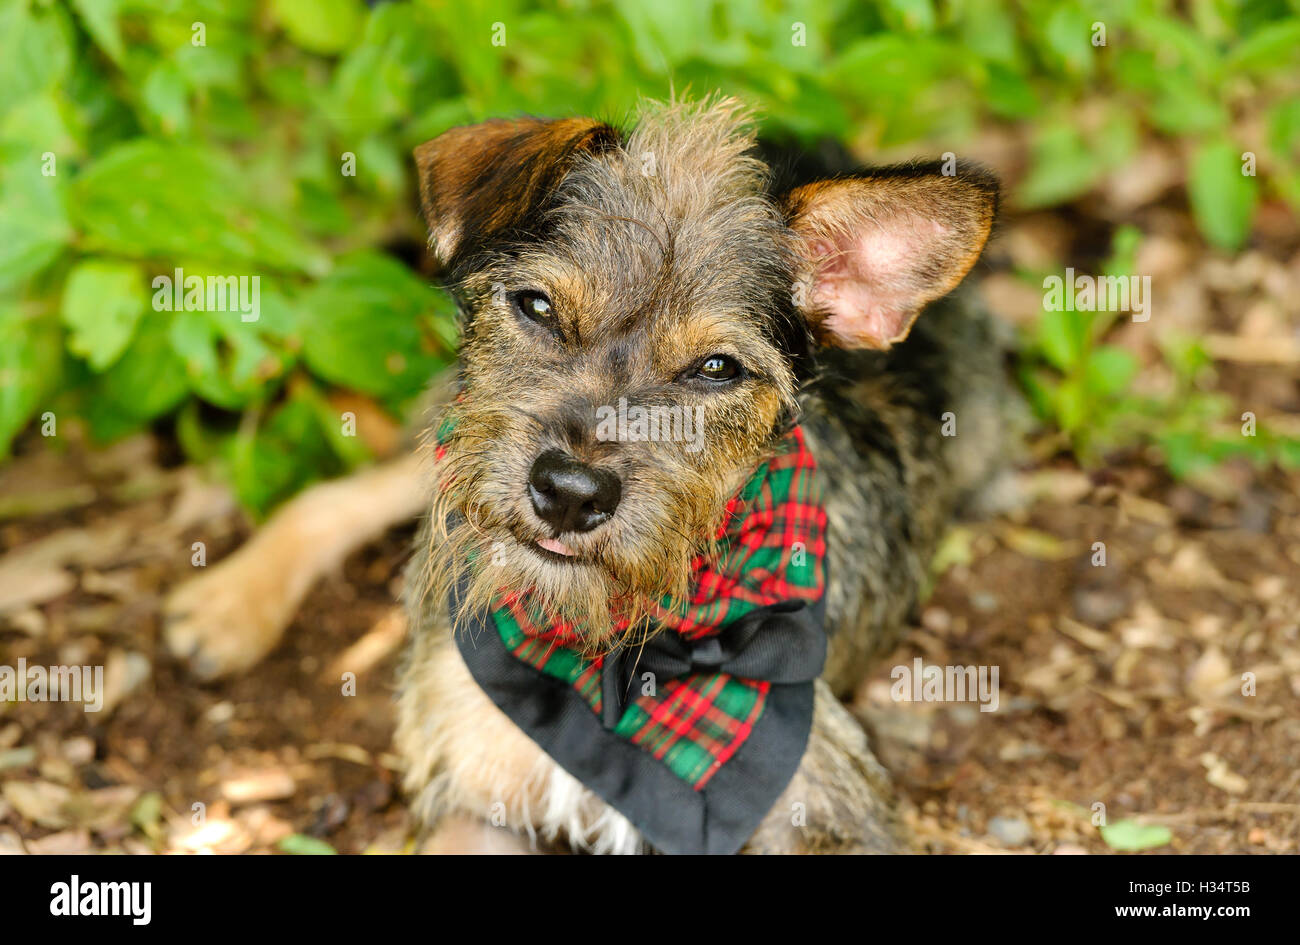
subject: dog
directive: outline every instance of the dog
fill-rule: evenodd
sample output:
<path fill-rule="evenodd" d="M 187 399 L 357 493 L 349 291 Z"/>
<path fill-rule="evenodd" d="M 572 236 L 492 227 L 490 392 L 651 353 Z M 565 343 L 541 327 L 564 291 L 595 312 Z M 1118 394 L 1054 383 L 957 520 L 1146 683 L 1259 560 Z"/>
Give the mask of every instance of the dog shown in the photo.
<path fill-rule="evenodd" d="M 992 322 L 957 288 L 981 256 L 997 215 L 997 180 L 973 164 L 912 163 L 789 182 L 755 150 L 752 116 L 731 98 L 646 103 L 626 130 L 587 118 L 497 120 L 450 130 L 415 151 L 431 254 L 464 319 L 458 370 L 436 386 L 434 416 L 422 451 L 298 496 L 231 558 L 168 599 L 167 643 L 203 678 L 241 671 L 268 653 L 316 577 L 392 523 L 423 516 L 405 587 L 413 637 L 401 674 L 395 742 L 407 765 L 405 787 L 433 852 L 894 852 L 905 846 L 887 775 L 842 699 L 898 643 L 926 588 L 929 560 L 949 520 L 978 499 L 1006 465 L 1010 392 Z"/>

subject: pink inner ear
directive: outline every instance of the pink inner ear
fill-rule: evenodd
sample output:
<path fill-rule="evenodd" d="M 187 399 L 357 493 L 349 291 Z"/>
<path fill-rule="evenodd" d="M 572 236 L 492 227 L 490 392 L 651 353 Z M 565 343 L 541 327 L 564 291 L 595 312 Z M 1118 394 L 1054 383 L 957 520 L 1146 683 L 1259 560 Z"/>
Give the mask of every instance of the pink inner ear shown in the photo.
<path fill-rule="evenodd" d="M 934 220 L 913 217 L 890 220 L 887 224 L 873 223 L 849 236 L 816 239 L 810 246 L 816 268 L 812 297 L 813 307 L 827 313 L 823 324 L 844 346 L 886 349 L 906 336 L 923 302 L 922 271 L 949 231 Z"/>

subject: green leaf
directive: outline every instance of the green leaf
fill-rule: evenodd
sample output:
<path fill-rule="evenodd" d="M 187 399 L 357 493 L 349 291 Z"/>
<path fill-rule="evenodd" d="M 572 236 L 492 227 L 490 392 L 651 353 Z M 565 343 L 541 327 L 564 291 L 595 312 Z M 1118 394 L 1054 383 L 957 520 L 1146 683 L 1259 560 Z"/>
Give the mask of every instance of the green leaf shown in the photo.
<path fill-rule="evenodd" d="M 628 0 L 615 0 L 615 6 L 620 16 L 631 28 L 636 56 L 643 68 L 655 74 L 660 74 L 674 64 L 696 56 L 706 59 L 725 55 L 726 42 L 713 28 L 712 10 L 709 5 L 685 0 L 661 0 L 653 8 Z"/>
<path fill-rule="evenodd" d="M 1193 159 L 1188 184 L 1189 194 L 1193 215 L 1202 234 L 1214 246 L 1228 251 L 1242 247 L 1249 235 L 1258 195 L 1256 178 L 1243 174 L 1242 151 L 1230 141 L 1220 139 L 1201 145 Z"/>
<path fill-rule="evenodd" d="M 356 152 L 359 177 L 372 183 L 375 190 L 382 194 L 394 195 L 403 191 L 407 181 L 404 162 L 391 143 L 377 136 L 370 136 L 363 140 L 358 147 Z"/>
<path fill-rule="evenodd" d="M 1085 344 L 1087 327 L 1084 314 L 1062 308 L 1058 310 L 1043 309 L 1038 327 L 1038 341 L 1047 360 L 1060 371 L 1070 372 L 1080 360 Z"/>
<path fill-rule="evenodd" d="M 1160 93 L 1150 107 L 1150 119 L 1160 130 L 1172 135 L 1180 135 L 1218 131 L 1228 124 L 1229 115 L 1221 100 L 1201 88 L 1185 75 L 1170 75 L 1162 74 L 1159 79 Z"/>
<path fill-rule="evenodd" d="M 267 382 L 282 375 L 288 362 L 288 355 L 267 345 L 254 323 L 242 322 L 238 312 L 187 311 L 176 313 L 169 332 L 173 350 L 183 359 L 189 384 L 203 398 L 220 407 L 235 410 L 266 393 Z"/>
<path fill-rule="evenodd" d="M 1213 459 L 1209 456 L 1203 436 L 1199 433 L 1186 431 L 1171 431 L 1156 435 L 1156 439 L 1163 454 L 1165 464 L 1176 479 L 1183 480 L 1214 465 Z"/>
<path fill-rule="evenodd" d="M 1267 25 L 1256 32 L 1238 46 L 1230 56 L 1228 62 L 1232 69 L 1247 71 L 1294 67 L 1300 46 L 1300 19 L 1293 18 Z"/>
<path fill-rule="evenodd" d="M 200 402 L 196 399 L 188 399 L 177 413 L 175 429 L 178 441 L 189 462 L 201 465 L 218 467 L 220 474 L 229 482 L 229 469 L 222 468 L 221 455 L 232 437 L 230 431 L 214 429 L 213 425 L 205 421 Z"/>
<path fill-rule="evenodd" d="M 1158 57 L 1166 73 L 1171 73 L 1187 84 L 1200 83 L 1215 85 L 1221 80 L 1221 66 L 1218 43 L 1203 34 L 1192 24 L 1171 16 L 1142 16 L 1134 26 L 1143 47 L 1158 50 Z"/>
<path fill-rule="evenodd" d="M 184 361 L 173 351 L 170 339 L 170 329 L 173 313 L 149 311 L 143 318 L 129 346 L 119 359 L 98 378 L 90 411 L 93 427 L 97 417 L 107 413 L 121 413 L 145 422 L 168 412 L 178 405 L 189 391 Z"/>
<path fill-rule="evenodd" d="M 1006 5 L 998 0 L 969 0 L 958 8 L 961 19 L 960 40 L 963 47 L 986 61 L 1000 63 L 1015 72 L 1019 52 L 1015 19 Z"/>
<path fill-rule="evenodd" d="M 984 91 L 989 108 L 999 116 L 1012 119 L 1029 117 L 1035 114 L 1040 106 L 1038 97 L 1025 77 L 1014 70 L 992 62 L 988 67 L 988 76 Z"/>
<path fill-rule="evenodd" d="M 1086 15 L 1073 5 L 1063 4 L 1056 7 L 1048 19 L 1043 34 L 1048 50 L 1054 54 L 1066 71 L 1076 74 L 1088 75 L 1092 73 L 1098 49 L 1092 46 L 1092 27 L 1095 17 Z"/>
<path fill-rule="evenodd" d="M 58 256 L 71 239 L 72 233 L 64 207 L 62 185 L 63 177 L 58 175 L 58 156 L 54 156 L 54 176 L 45 176 L 43 170 L 49 166 L 44 156 L 29 151 L 9 158 L 0 168 L 0 292 L 8 292 L 45 267 Z"/>
<path fill-rule="evenodd" d="M 1067 123 L 1058 122 L 1041 128 L 1037 133 L 1033 145 L 1033 158 L 1030 172 L 1021 184 L 1018 195 L 1019 203 L 1026 208 L 1036 208 L 1067 202 L 1088 191 L 1105 170 L 1090 151 L 1077 128 Z"/>
<path fill-rule="evenodd" d="M 125 56 L 125 52 L 119 26 L 119 0 L 72 0 L 72 5 L 95 42 L 109 57 L 114 63 L 120 66 Z"/>
<path fill-rule="evenodd" d="M 64 8 L 54 5 L 41 7 L 19 0 L 8 0 L 0 4 L 0 113 L 6 111 L 10 105 L 31 95 L 54 87 L 63 81 L 70 69 L 73 55 L 73 31 Z"/>
<path fill-rule="evenodd" d="M 44 400 L 58 386 L 62 353 L 62 339 L 57 321 L 52 318 L 27 318 L 15 307 L 0 309 L 0 457 L 7 456 L 13 439 L 23 428 Z"/>
<path fill-rule="evenodd" d="M 296 396 L 280 406 L 263 425 L 250 435 L 242 431 L 226 441 L 223 451 L 231 473 L 236 494 L 244 505 L 264 514 L 316 478 L 342 472 L 342 465 L 334 455 L 321 428 L 314 408 L 302 397 Z"/>
<path fill-rule="evenodd" d="M 0 120 L 0 140 L 26 146 L 26 150 L 15 148 L 14 154 L 40 155 L 43 163 L 45 153 L 51 153 L 63 160 L 70 156 L 79 156 L 83 151 L 85 128 L 78 111 L 61 91 L 49 90 L 30 97 L 14 105 Z"/>
<path fill-rule="evenodd" d="M 124 138 L 138 135 L 140 130 L 136 112 L 125 100 L 120 91 L 107 81 L 95 58 L 91 56 L 80 56 L 74 63 L 72 74 L 60 87 L 61 96 L 74 108 L 78 121 L 85 128 L 85 141 L 77 156 L 84 154 L 100 155 Z"/>
<path fill-rule="evenodd" d="M 1089 393 L 1094 397 L 1112 397 L 1126 390 L 1138 371 L 1139 365 L 1137 357 L 1129 350 L 1113 346 L 1100 346 L 1092 351 L 1085 368 L 1085 377 Z"/>
<path fill-rule="evenodd" d="M 165 135 L 183 134 L 188 131 L 190 122 L 188 98 L 189 92 L 187 81 L 178 67 L 173 62 L 163 61 L 156 64 L 145 79 L 141 91 L 141 100 L 148 114 Z"/>
<path fill-rule="evenodd" d="M 935 28 L 935 13 L 931 0 L 885 0 L 883 12 L 890 24 L 908 31 L 931 32 Z"/>
<path fill-rule="evenodd" d="M 364 8 L 358 0 L 273 0 L 272 7 L 275 18 L 297 45 L 312 52 L 324 54 L 336 54 L 348 48 L 361 34 L 366 14 Z"/>
<path fill-rule="evenodd" d="M 315 233 L 327 235 L 341 235 L 349 232 L 354 224 L 344 204 L 337 195 L 313 180 L 301 180 L 298 184 L 299 195 L 295 206 L 305 226 L 311 229 Z"/>
<path fill-rule="evenodd" d="M 373 459 L 373 455 L 360 436 L 344 435 L 339 411 L 312 385 L 303 385 L 296 393 L 296 398 L 311 407 L 316 417 L 320 429 L 334 453 L 349 469 Z"/>
<path fill-rule="evenodd" d="M 214 262 L 323 273 L 329 266 L 328 255 L 307 240 L 249 187 L 248 176 L 220 152 L 150 139 L 140 139 L 121 144 L 102 156 L 74 182 L 71 206 L 76 224 L 85 232 L 88 245 L 125 256 L 187 258 L 197 253 Z"/>
<path fill-rule="evenodd" d="M 1073 377 L 1066 377 L 1060 384 L 1056 391 L 1054 409 L 1057 421 L 1062 430 L 1072 433 L 1081 429 L 1088 416 L 1088 398 L 1081 382 Z"/>
<path fill-rule="evenodd" d="M 1282 437 L 1277 444 L 1277 456 L 1279 464 L 1284 468 L 1289 469 L 1300 468 L 1300 438 Z"/>
<path fill-rule="evenodd" d="M 382 129 L 424 107 L 428 99 L 441 100 L 454 94 L 457 86 L 445 63 L 428 54 L 427 35 L 432 31 L 426 9 L 414 4 L 385 4 L 376 8 L 369 17 L 362 39 L 342 60 L 334 74 L 327 103 L 330 122 L 350 136 L 360 136 Z"/>
<path fill-rule="evenodd" d="M 253 97 L 250 72 L 257 66 L 265 67 L 270 59 L 254 23 L 238 21 L 225 24 L 208 19 L 207 46 L 192 45 L 194 16 L 182 17 L 180 23 L 182 35 L 171 41 L 156 43 L 160 48 L 169 50 L 169 57 L 182 73 L 188 86 L 195 91 L 222 89 L 249 99 Z M 251 18 L 254 9 L 251 5 L 245 7 Z M 294 62 L 294 67 L 303 72 L 301 62 Z M 225 6 L 225 11 L 236 9 L 235 4 Z"/>
<path fill-rule="evenodd" d="M 322 840 L 302 834 L 293 834 L 283 838 L 278 844 L 278 848 L 282 853 L 302 855 L 334 855 L 338 852 L 329 844 Z"/>
<path fill-rule="evenodd" d="M 1139 851 L 1168 845 L 1172 840 L 1172 834 L 1168 827 L 1157 825 L 1145 825 L 1126 819 L 1099 828 L 1103 841 L 1113 849 L 1123 851 Z"/>
<path fill-rule="evenodd" d="M 132 806 L 128 815 L 131 824 L 147 834 L 152 835 L 161 829 L 161 824 L 164 808 L 164 800 L 162 794 L 156 791 L 148 791 L 140 796 Z"/>
<path fill-rule="evenodd" d="M 1136 265 L 1136 255 L 1143 238 L 1141 229 L 1131 224 L 1121 224 L 1115 231 L 1112 237 L 1111 253 L 1103 265 L 1104 274 L 1110 276 L 1126 276 L 1134 272 Z"/>
<path fill-rule="evenodd" d="M 126 347 L 147 304 L 143 272 L 138 265 L 112 260 L 88 260 L 80 263 L 71 271 L 64 288 L 60 315 L 69 332 L 68 349 L 85 359 L 95 371 L 101 371 L 113 363 Z"/>
<path fill-rule="evenodd" d="M 1189 385 L 1193 383 L 1198 373 L 1213 363 L 1201 342 L 1174 334 L 1161 341 L 1161 352 L 1165 361 L 1173 371 L 1180 385 Z"/>
<path fill-rule="evenodd" d="M 1272 108 L 1269 117 L 1269 138 L 1272 149 L 1281 157 L 1300 149 L 1300 97 L 1283 100 Z"/>
<path fill-rule="evenodd" d="M 299 298 L 299 306 L 309 320 L 304 337 L 303 358 L 313 371 L 329 381 L 383 398 L 410 396 L 424 387 L 446 358 L 422 329 L 422 322 L 442 303 L 437 294 L 397 261 L 377 254 L 365 253 L 352 257 Z"/>
<path fill-rule="evenodd" d="M 1025 391 L 1036 414 L 1043 420 L 1055 421 L 1055 407 L 1059 382 L 1057 378 L 1046 371 L 1023 366 L 1018 372 L 1019 381 Z"/>

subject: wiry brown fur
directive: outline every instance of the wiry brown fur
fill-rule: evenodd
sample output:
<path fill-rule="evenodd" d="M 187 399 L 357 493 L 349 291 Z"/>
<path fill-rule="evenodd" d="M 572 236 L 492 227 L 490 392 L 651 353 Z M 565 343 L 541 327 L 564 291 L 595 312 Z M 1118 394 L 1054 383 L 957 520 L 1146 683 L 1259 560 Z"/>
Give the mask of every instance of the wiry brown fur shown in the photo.
<path fill-rule="evenodd" d="M 447 409 L 454 421 L 435 469 L 435 500 L 408 577 L 415 639 L 403 677 L 396 743 L 410 765 L 406 784 L 419 814 L 432 826 L 451 816 L 497 822 L 523 836 L 594 851 L 631 852 L 644 846 L 634 827 L 555 765 L 478 690 L 451 640 L 448 589 L 464 581 L 470 609 L 487 607 L 498 590 L 532 588 L 544 604 L 576 621 L 593 653 L 610 645 L 616 615 L 639 620 L 662 596 L 683 597 L 693 556 L 707 551 L 726 502 L 793 420 L 802 423 L 827 491 L 830 660 L 818 689 L 812 737 L 798 773 L 749 844 L 750 851 L 874 851 L 894 848 L 897 834 L 887 780 L 857 724 L 837 700 L 895 640 L 922 591 L 927 563 L 946 519 L 995 464 L 1002 448 L 992 431 L 1002 392 L 995 347 L 970 307 L 952 299 L 931 305 L 905 343 L 888 350 L 823 350 L 809 372 L 808 327 L 822 328 L 817 297 L 797 311 L 794 288 L 801 274 L 815 280 L 826 253 L 811 244 L 896 218 L 941 238 L 928 262 L 897 275 L 882 297 L 894 307 L 876 314 L 887 330 L 954 286 L 974 261 L 987 234 L 995 200 L 990 180 L 968 169 L 942 182 L 937 168 L 891 169 L 772 196 L 741 108 L 720 101 L 647 107 L 635 128 L 620 141 L 598 122 L 497 123 L 447 134 L 419 151 L 434 251 L 465 316 L 458 397 Z M 550 561 L 535 550 L 537 540 L 555 538 L 530 506 L 525 484 L 535 457 L 552 448 L 619 475 L 623 495 L 614 516 L 590 532 L 563 535 L 579 562 Z M 694 454 L 679 443 L 600 442 L 593 435 L 596 408 L 624 398 L 635 404 L 702 408 L 706 447 Z M 691 380 L 691 365 L 718 351 L 740 360 L 748 370 L 738 383 L 709 388 Z M 840 319 L 839 334 L 821 329 L 823 342 L 886 348 L 900 337 Z M 541 290 L 551 299 L 553 319 L 542 324 L 519 316 L 516 292 Z M 957 414 L 965 436 L 949 441 L 938 432 L 945 411 Z"/>
<path fill-rule="evenodd" d="M 439 476 L 425 586 L 445 589 L 461 577 L 469 578 L 468 610 L 486 607 L 500 587 L 533 587 L 542 603 L 582 624 L 594 649 L 608 645 L 614 614 L 631 620 L 632 634 L 645 631 L 639 617 L 664 596 L 684 597 L 691 559 L 708 546 L 725 504 L 775 440 L 781 415 L 794 409 L 795 377 L 763 320 L 789 316 L 770 310 L 774 292 L 788 293 L 791 252 L 778 210 L 762 193 L 764 167 L 746 154 L 752 143 L 733 103 L 711 108 L 674 106 L 634 130 L 622 149 L 577 157 L 541 221 L 549 236 L 544 243 L 522 242 L 482 254 L 454 289 L 471 316 L 461 349 L 463 388 Z M 590 563 L 555 565 L 523 546 L 546 535 L 521 489 L 535 456 L 552 447 L 618 472 L 624 485 L 620 512 L 608 525 L 568 542 Z M 614 404 L 621 395 L 637 403 L 703 408 L 709 448 L 692 454 L 682 444 L 598 442 L 593 436 L 596 407 Z M 753 367 L 751 381 L 725 393 L 665 383 L 707 353 L 732 352 Z M 542 286 L 552 300 L 563 338 L 551 338 L 513 313 L 510 292 Z M 495 565 L 468 569 L 470 555 Z"/>

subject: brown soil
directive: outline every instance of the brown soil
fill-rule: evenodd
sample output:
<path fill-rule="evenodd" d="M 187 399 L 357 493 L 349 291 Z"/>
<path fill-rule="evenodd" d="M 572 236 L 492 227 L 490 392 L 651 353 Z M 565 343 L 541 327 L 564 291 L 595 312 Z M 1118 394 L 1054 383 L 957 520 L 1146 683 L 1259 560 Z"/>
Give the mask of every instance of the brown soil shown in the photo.
<path fill-rule="evenodd" d="M 1193 484 L 1172 483 L 1152 457 L 1133 452 L 1093 475 L 1078 471 L 1051 444 L 1037 443 L 1024 491 L 1036 499 L 1022 512 L 956 528 L 942 549 L 945 568 L 907 643 L 863 683 L 853 704 L 898 783 L 918 846 L 936 852 L 1042 851 L 1103 853 L 1111 849 L 1094 820 L 1139 822 L 1169 828 L 1151 849 L 1164 852 L 1296 852 L 1300 844 L 1300 472 L 1260 471 L 1236 462 Z M 0 665 L 105 665 L 111 707 L 92 714 L 71 703 L 0 703 L 0 851 L 271 851 L 316 838 L 343 852 L 405 849 L 408 831 L 390 748 L 399 572 L 413 529 L 399 529 L 357 554 L 312 593 L 284 643 L 253 672 L 207 687 L 188 679 L 161 647 L 160 594 L 192 573 L 192 542 L 203 541 L 212 564 L 251 531 L 225 492 L 159 458 L 175 448 L 167 437 L 140 436 L 103 451 L 86 449 L 69 422 L 52 441 L 31 433 L 0 473 Z M 1113 339 L 1141 356 L 1143 389 L 1168 387 L 1157 344 L 1167 334 L 1204 338 L 1217 344 L 1213 388 L 1272 428 L 1296 433 L 1300 399 L 1295 340 L 1300 322 L 1300 230 L 1274 203 L 1261 208 L 1261 243 L 1232 259 L 1205 252 L 1182 209 L 1153 203 L 1137 214 L 1145 237 L 1135 268 L 1161 287 L 1159 314 L 1146 325 L 1120 325 Z M 982 290 L 992 309 L 1016 326 L 1034 323 L 1042 295 L 1009 272 L 1046 270 L 1061 258 L 1089 258 L 1083 235 L 1112 224 L 1040 212 L 1010 222 L 993 252 Z M 895 702 L 890 672 L 919 658 L 926 664 L 998 667 L 998 711 L 981 712 L 975 703 Z M 349 695 L 329 667 L 342 653 L 359 666 L 358 640 L 374 655 Z M 1105 544 L 1106 565 L 1093 565 L 1097 541 Z"/>
<path fill-rule="evenodd" d="M 1092 820 L 1093 804 L 1103 803 L 1110 823 L 1129 817 L 1170 827 L 1173 841 L 1158 849 L 1182 852 L 1294 852 L 1300 842 L 1300 485 L 1298 478 L 1231 468 L 1249 501 L 1217 501 L 1136 465 L 1091 478 L 1065 466 L 1037 472 L 1030 481 L 1045 496 L 1026 513 L 957 528 L 944 550 L 950 561 L 908 642 L 862 685 L 855 703 L 898 782 L 918 844 L 935 852 L 1020 850 L 1105 852 L 1109 849 Z M 272 851 L 289 834 L 320 838 L 339 851 L 404 848 L 406 823 L 389 746 L 396 648 L 358 678 L 355 696 L 321 676 L 331 660 L 369 632 L 384 640 L 411 529 L 398 529 L 348 560 L 342 574 L 316 588 L 281 648 L 250 674 L 207 687 L 189 680 L 159 645 L 158 592 L 190 572 L 190 542 L 200 535 L 214 561 L 247 532 L 238 515 L 216 501 L 212 516 L 178 540 L 157 534 L 181 495 L 197 487 L 188 472 L 153 466 L 147 438 L 98 454 L 75 447 L 56 458 L 59 477 L 93 487 L 94 499 L 80 507 L 25 516 L 0 528 L 0 550 L 28 547 L 39 538 L 125 524 L 130 540 L 93 542 L 79 559 L 50 566 L 73 576 L 72 589 L 6 615 L 0 637 L 5 662 L 117 665 L 117 706 L 96 715 L 69 703 L 0 703 L 0 845 L 38 850 L 165 850 Z M 975 703 L 899 703 L 890 698 L 891 669 L 923 663 L 998 666 L 999 710 L 981 713 Z M 4 479 L 36 481 L 49 493 L 48 455 L 39 451 L 12 464 Z M 1092 565 L 1096 541 L 1106 543 L 1106 566 Z M 1255 696 L 1242 696 L 1243 673 L 1254 673 Z M 195 825 L 194 803 L 205 804 L 203 824 Z"/>

